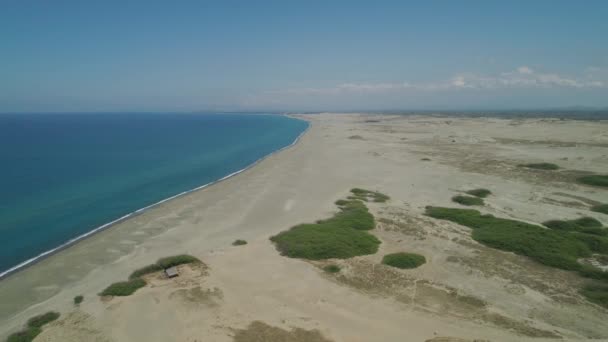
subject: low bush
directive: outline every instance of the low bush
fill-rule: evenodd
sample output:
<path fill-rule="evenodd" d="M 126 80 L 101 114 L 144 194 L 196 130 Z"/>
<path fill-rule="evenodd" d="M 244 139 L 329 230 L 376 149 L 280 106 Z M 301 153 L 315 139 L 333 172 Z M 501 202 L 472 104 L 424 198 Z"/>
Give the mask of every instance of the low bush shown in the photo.
<path fill-rule="evenodd" d="M 608 204 L 598 204 L 600 205 L 596 205 L 591 208 L 592 211 L 599 212 L 604 214 L 608 214 Z"/>
<path fill-rule="evenodd" d="M 484 202 L 482 198 L 469 196 L 458 195 L 453 197 L 452 196 L 452 201 L 460 204 L 468 206 L 479 205 L 484 205 Z"/>
<path fill-rule="evenodd" d="M 139 278 L 145 275 L 161 271 L 163 268 L 157 264 L 151 264 L 146 266 L 145 266 L 134 271 L 130 274 L 129 279 L 134 279 Z"/>
<path fill-rule="evenodd" d="M 582 217 L 582 218 L 570 220 L 552 220 L 544 222 L 543 225 L 551 229 L 565 231 L 569 231 L 578 232 L 595 235 L 604 236 L 608 234 L 608 230 L 604 229 L 601 222 L 591 217 Z"/>
<path fill-rule="evenodd" d="M 608 285 L 595 284 L 591 284 L 584 287 L 580 292 L 580 293 L 590 301 L 605 307 L 608 307 Z"/>
<path fill-rule="evenodd" d="M 578 178 L 578 182 L 588 185 L 604 187 L 608 187 L 608 175 L 589 175 L 591 176 L 586 176 Z"/>
<path fill-rule="evenodd" d="M 109 286 L 100 293 L 101 296 L 128 296 L 132 294 L 140 288 L 145 286 L 146 282 L 140 278 L 136 278 L 127 281 L 114 283 Z"/>
<path fill-rule="evenodd" d="M 83 302 L 84 298 L 82 295 L 77 295 L 79 296 L 75 296 L 73 300 L 75 305 L 78 305 Z"/>
<path fill-rule="evenodd" d="M 51 311 L 31 318 L 27 321 L 27 326 L 31 328 L 40 328 L 44 325 L 56 320 L 60 317 L 60 313 Z"/>
<path fill-rule="evenodd" d="M 332 264 L 329 265 L 325 266 L 324 265 L 323 269 L 325 272 L 330 273 L 338 273 L 341 269 L 338 265 Z"/>
<path fill-rule="evenodd" d="M 491 194 L 491 191 L 487 189 L 481 188 L 477 189 L 470 190 L 466 192 L 467 194 L 481 198 L 484 198 Z"/>
<path fill-rule="evenodd" d="M 351 193 L 353 193 L 352 199 L 357 199 L 362 201 L 366 201 L 381 202 L 379 203 L 385 202 L 390 199 L 390 197 L 386 195 L 379 192 L 372 191 L 359 188 L 355 188 L 351 189 Z"/>
<path fill-rule="evenodd" d="M 373 229 L 375 225 L 375 219 L 362 201 L 353 199 L 341 203 L 339 212 L 329 219 L 320 220 L 313 224 L 300 224 L 270 238 L 275 244 L 281 254 L 289 257 L 316 260 L 335 258 L 348 258 L 359 255 L 373 254 L 377 251 L 380 240 L 363 230 Z"/>
<path fill-rule="evenodd" d="M 30 342 L 34 340 L 34 338 L 38 336 L 42 331 L 40 328 L 27 328 L 23 330 L 12 334 L 7 337 L 6 342 Z"/>
<path fill-rule="evenodd" d="M 544 170 L 555 170 L 559 169 L 559 166 L 555 164 L 542 162 L 544 163 L 539 163 L 521 164 L 518 166 L 522 167 L 535 169 Z"/>
<path fill-rule="evenodd" d="M 392 254 L 388 254 L 383 257 L 382 262 L 383 264 L 402 269 L 409 269 L 416 268 L 420 266 L 426 262 L 425 257 L 421 255 L 412 253 L 394 253 Z"/>
<path fill-rule="evenodd" d="M 247 243 L 247 241 L 239 239 L 235 240 L 232 244 L 233 246 L 237 246 L 246 245 Z"/>
<path fill-rule="evenodd" d="M 197 263 L 201 261 L 197 258 L 189 255 L 184 254 L 180 255 L 172 256 L 159 259 L 156 263 L 159 266 L 164 269 L 184 264 Z"/>

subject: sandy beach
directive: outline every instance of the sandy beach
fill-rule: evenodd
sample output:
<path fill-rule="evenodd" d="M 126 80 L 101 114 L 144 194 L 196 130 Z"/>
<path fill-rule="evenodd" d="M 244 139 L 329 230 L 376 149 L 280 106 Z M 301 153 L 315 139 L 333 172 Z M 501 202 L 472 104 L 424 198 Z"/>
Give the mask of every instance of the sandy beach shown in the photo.
<path fill-rule="evenodd" d="M 266 341 L 321 341 L 344 342 L 371 341 L 530 341 L 608 339 L 608 310 L 585 300 L 577 291 L 585 280 L 574 273 L 544 266 L 528 258 L 486 247 L 472 239 L 470 228 L 424 216 L 426 205 L 458 207 L 450 198 L 472 188 L 488 188 L 493 194 L 479 211 L 532 223 L 591 216 L 608 226 L 608 215 L 590 211 L 590 205 L 608 202 L 608 190 L 575 183 L 577 176 L 608 171 L 608 122 L 543 119 L 462 118 L 355 114 L 297 115 L 312 125 L 297 143 L 232 178 L 165 203 L 102 232 L 0 281 L 0 338 L 19 329 L 29 317 L 51 310 L 61 312 L 61 318 L 45 327 L 35 341 L 262 341 L 261 336 L 276 336 Z M 343 268 L 337 275 L 323 272 L 324 263 L 282 257 L 268 238 L 295 225 L 329 217 L 338 210 L 333 202 L 346 197 L 354 186 L 379 191 L 392 197 L 385 203 L 368 203 L 378 225 L 370 232 L 382 242 L 376 254 L 332 261 Z M 186 253 L 201 259 L 201 266 L 179 266 L 180 276 L 171 280 L 153 276 L 146 287 L 127 297 L 100 298 L 97 294 L 111 283 L 126 279 L 133 270 L 163 257 Z M 423 254 L 428 262 L 415 270 L 399 270 L 380 264 L 383 255 L 404 250 Z M 550 172 L 520 168 L 519 163 L 550 162 L 560 165 L 560 171 Z M 75 307 L 72 298 L 83 294 L 84 302 Z M 235 239 L 247 240 L 246 246 L 232 246 Z"/>

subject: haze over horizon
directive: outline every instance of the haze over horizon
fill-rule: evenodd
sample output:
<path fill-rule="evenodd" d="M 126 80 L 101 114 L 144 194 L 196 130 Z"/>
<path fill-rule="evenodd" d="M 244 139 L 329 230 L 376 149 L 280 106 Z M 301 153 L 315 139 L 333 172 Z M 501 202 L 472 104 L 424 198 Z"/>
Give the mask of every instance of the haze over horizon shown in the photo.
<path fill-rule="evenodd" d="M 240 1 L 215 3 L 192 1 L 174 3 L 154 1 L 108 1 L 96 3 L 64 0 L 51 2 L 7 1 L 0 12 L 0 112 L 118 111 L 272 111 L 415 110 L 452 110 L 584 107 L 608 107 L 608 1 L 536 1 L 516 1 L 416 2 L 384 1 L 374 4 L 362 1 L 306 2 L 265 1 L 258 3 Z"/>

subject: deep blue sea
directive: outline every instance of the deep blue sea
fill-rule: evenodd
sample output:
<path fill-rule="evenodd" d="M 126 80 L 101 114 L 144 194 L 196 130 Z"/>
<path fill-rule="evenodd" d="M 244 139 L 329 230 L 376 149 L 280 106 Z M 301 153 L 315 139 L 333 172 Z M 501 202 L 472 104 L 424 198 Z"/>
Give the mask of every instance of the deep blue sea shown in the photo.
<path fill-rule="evenodd" d="M 123 216 L 172 196 L 217 180 L 243 169 L 267 155 L 291 144 L 308 127 L 306 122 L 276 115 L 232 114 L 118 114 L 0 114 L 0 269 L 0 273 Z"/>

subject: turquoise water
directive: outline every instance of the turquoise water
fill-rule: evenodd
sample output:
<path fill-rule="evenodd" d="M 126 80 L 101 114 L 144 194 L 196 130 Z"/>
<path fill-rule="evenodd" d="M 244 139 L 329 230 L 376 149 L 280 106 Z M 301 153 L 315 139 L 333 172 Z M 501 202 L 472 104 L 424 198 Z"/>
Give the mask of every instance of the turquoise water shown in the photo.
<path fill-rule="evenodd" d="M 261 158 L 292 143 L 308 127 L 306 122 L 276 115 L 226 114 L 156 114 L 0 114 L 0 242 L 0 273 L 15 267 L 111 221 L 172 196 L 214 181 L 245 168 Z"/>

